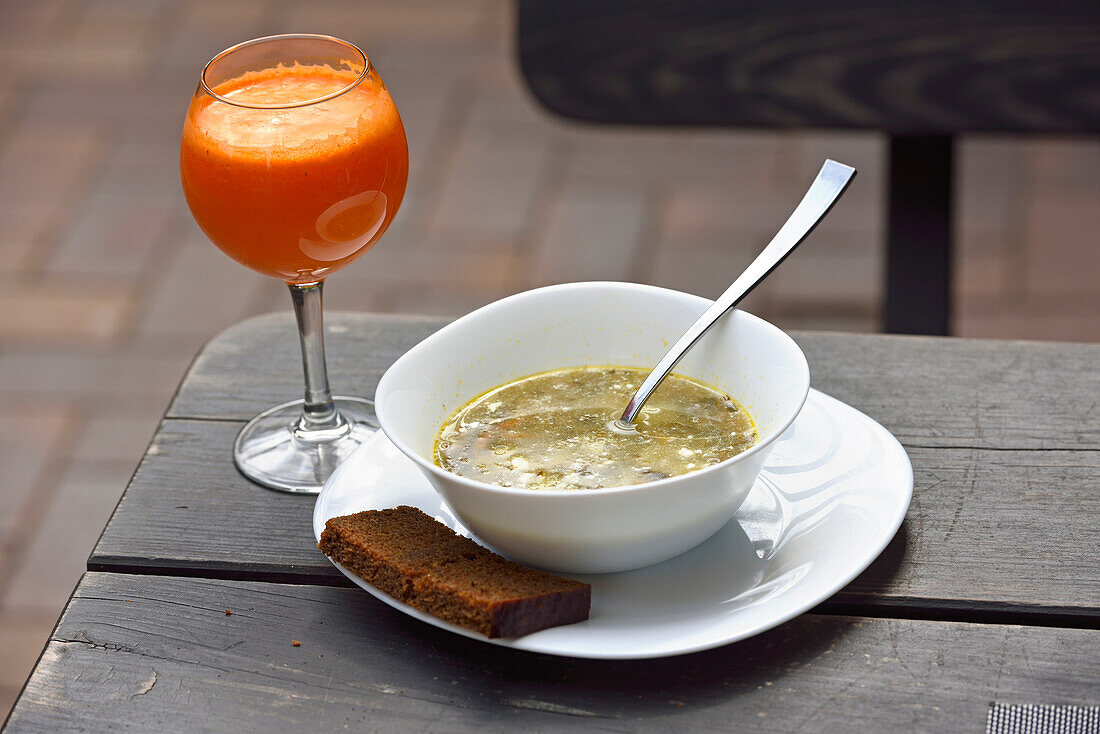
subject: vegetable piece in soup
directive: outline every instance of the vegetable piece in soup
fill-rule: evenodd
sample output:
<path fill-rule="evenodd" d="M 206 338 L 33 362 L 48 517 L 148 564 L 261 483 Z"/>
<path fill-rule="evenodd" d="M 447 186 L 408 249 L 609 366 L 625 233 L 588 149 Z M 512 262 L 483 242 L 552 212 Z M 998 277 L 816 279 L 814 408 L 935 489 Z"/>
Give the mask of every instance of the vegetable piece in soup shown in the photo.
<path fill-rule="evenodd" d="M 728 395 L 690 379 L 671 374 L 645 403 L 632 431 L 615 427 L 615 420 L 649 371 L 622 367 L 580 367 L 531 375 L 491 390 L 460 409 L 443 426 L 435 443 L 434 460 L 439 466 L 458 475 L 502 486 L 535 489 L 587 489 L 632 485 L 689 473 L 715 464 L 739 454 L 757 442 L 757 432 L 749 414 Z"/>

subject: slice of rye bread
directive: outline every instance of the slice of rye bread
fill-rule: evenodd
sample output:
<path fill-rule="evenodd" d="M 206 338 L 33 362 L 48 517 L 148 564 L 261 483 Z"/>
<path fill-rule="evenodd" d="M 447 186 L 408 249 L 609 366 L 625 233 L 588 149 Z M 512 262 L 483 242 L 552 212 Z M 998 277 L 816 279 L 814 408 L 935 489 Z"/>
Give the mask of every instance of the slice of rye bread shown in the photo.
<path fill-rule="evenodd" d="M 407 604 L 449 622 L 480 632 L 490 638 L 519 636 L 553 626 L 579 622 L 588 618 L 591 598 L 590 585 L 526 567 L 502 557 L 451 530 L 418 509 L 405 505 L 393 509 L 375 510 L 332 518 L 327 522 L 318 547 L 333 560 L 378 589 Z"/>

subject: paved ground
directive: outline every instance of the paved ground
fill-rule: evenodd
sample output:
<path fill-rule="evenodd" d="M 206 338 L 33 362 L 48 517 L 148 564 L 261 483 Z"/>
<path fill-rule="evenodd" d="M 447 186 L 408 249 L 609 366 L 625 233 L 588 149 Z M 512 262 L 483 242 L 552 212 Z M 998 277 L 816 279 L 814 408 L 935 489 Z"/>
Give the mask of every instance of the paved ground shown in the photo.
<path fill-rule="evenodd" d="M 787 327 L 875 331 L 881 293 L 884 141 L 879 135 L 632 131 L 579 127 L 547 117 L 522 89 L 511 51 L 511 7 L 505 0 L 414 2 L 234 0 L 4 0 L 0 10 L 0 272 L 8 283 L 0 295 L 0 469 L 0 713 L 8 710 L 190 358 L 208 337 L 246 316 L 290 306 L 283 288 L 232 263 L 206 241 L 190 220 L 178 185 L 177 160 L 180 124 L 202 63 L 221 48 L 253 36 L 296 30 L 334 33 L 363 45 L 381 70 L 406 121 L 412 155 L 411 187 L 398 220 L 376 249 L 328 284 L 328 308 L 455 314 L 532 285 L 580 279 L 629 279 L 716 296 L 767 240 L 826 155 L 854 164 L 861 176 L 828 220 L 747 306 Z M 1099 230 L 1100 142 L 981 137 L 961 145 L 958 335 L 1100 341 Z"/>

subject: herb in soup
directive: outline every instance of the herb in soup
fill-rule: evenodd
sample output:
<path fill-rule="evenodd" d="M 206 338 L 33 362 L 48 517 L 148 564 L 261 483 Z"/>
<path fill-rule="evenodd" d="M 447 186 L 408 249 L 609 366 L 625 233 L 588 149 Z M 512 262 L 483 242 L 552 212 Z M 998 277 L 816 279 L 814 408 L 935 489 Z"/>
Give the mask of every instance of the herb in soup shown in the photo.
<path fill-rule="evenodd" d="M 531 375 L 491 390 L 460 409 L 443 426 L 435 443 L 434 458 L 438 466 L 461 476 L 502 486 L 535 489 L 590 489 L 637 484 L 689 473 L 718 463 L 743 452 L 758 441 L 757 431 L 749 414 L 728 395 L 694 380 L 671 374 L 647 401 L 630 431 L 615 426 L 625 405 L 649 371 L 623 367 L 579 367 Z"/>

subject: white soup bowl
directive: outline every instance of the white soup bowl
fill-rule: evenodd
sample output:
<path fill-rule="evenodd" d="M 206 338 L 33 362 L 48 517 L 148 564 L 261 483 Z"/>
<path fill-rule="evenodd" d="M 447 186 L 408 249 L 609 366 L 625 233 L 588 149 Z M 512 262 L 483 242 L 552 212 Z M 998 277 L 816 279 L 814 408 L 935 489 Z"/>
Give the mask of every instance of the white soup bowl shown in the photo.
<path fill-rule="evenodd" d="M 459 519 L 477 536 L 509 557 L 534 566 L 562 572 L 599 573 L 635 569 L 669 559 L 700 544 L 730 520 L 748 494 L 772 446 L 801 410 L 810 386 L 807 359 L 789 336 L 764 320 L 741 311 L 730 312 L 685 356 L 674 372 L 701 381 L 731 395 L 750 413 L 758 429 L 759 443 L 739 455 L 703 470 L 639 485 L 589 490 L 538 490 L 507 488 L 457 476 L 433 464 L 433 447 L 441 426 L 457 409 L 494 387 L 537 372 L 588 365 L 606 365 L 650 368 L 710 303 L 707 299 L 671 290 L 629 283 L 595 282 L 557 285 L 516 294 L 479 309 L 442 328 L 400 357 L 385 373 L 376 391 L 376 410 L 381 427 L 392 442 L 416 464 Z"/>

